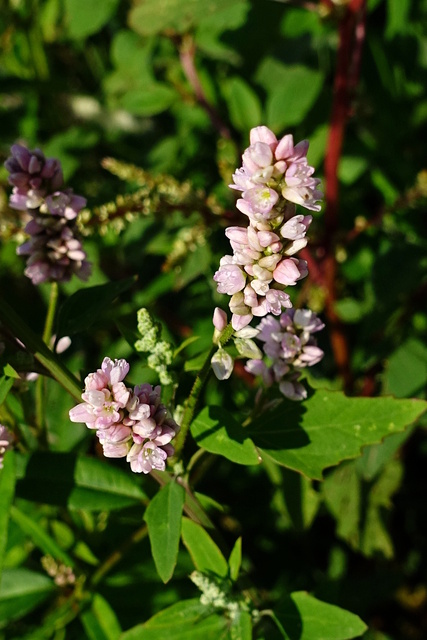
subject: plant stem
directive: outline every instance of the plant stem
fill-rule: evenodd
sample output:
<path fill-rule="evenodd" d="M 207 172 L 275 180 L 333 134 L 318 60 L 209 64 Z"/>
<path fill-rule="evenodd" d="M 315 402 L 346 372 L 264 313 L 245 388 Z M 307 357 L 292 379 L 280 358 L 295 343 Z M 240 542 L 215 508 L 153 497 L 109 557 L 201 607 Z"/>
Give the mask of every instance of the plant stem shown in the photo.
<path fill-rule="evenodd" d="M 217 348 L 217 345 L 213 345 L 206 358 L 195 380 L 190 393 L 185 403 L 184 415 L 181 424 L 181 429 L 175 441 L 175 453 L 174 458 L 179 459 L 181 453 L 189 430 L 201 392 L 211 372 L 211 360 Z M 224 330 L 219 339 L 218 344 L 221 348 L 230 340 L 234 332 L 233 328 L 230 323 Z"/>
<path fill-rule="evenodd" d="M 45 408 L 46 386 L 46 378 L 40 374 L 36 381 L 35 401 L 36 413 L 36 424 L 39 435 L 44 443 L 47 444 L 47 438 L 45 420 Z M 53 324 L 57 305 L 58 295 L 58 285 L 56 281 L 51 283 L 48 308 L 42 339 L 45 344 L 48 348 L 52 335 Z"/>

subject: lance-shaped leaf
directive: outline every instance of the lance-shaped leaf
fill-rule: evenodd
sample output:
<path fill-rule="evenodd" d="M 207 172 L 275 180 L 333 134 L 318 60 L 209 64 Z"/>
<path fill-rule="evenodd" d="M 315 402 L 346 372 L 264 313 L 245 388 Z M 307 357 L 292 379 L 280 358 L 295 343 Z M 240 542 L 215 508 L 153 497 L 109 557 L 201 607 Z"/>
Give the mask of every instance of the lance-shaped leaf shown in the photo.
<path fill-rule="evenodd" d="M 333 605 L 325 603 L 304 592 L 294 592 L 284 601 L 276 606 L 274 612 L 290 640 L 349 640 L 360 637 L 368 628 L 357 615 Z"/>
<path fill-rule="evenodd" d="M 8 526 L 11 504 L 14 496 L 15 482 L 15 470 L 14 451 L 7 451 L 4 457 L 4 466 L 0 473 L 0 580 L 2 570 L 7 540 Z"/>
<path fill-rule="evenodd" d="M 80 616 L 81 621 L 89 640 L 119 640 L 121 633 L 121 627 L 114 612 L 106 600 L 99 594 L 95 594 L 91 603 L 90 608 L 85 609 Z"/>
<path fill-rule="evenodd" d="M 189 552 L 195 566 L 197 570 L 203 573 L 213 573 L 222 578 L 228 577 L 228 565 L 223 555 L 218 547 L 203 527 L 187 518 L 183 518 L 182 523 L 182 539 Z"/>
<path fill-rule="evenodd" d="M 340 461 L 357 457 L 361 452 L 363 446 L 379 442 L 387 436 L 402 431 L 419 417 L 427 408 L 427 403 L 422 400 L 403 400 L 390 397 L 370 398 L 349 398 L 340 392 L 319 390 L 312 393 L 304 403 L 284 401 L 274 409 L 263 414 L 249 426 L 248 434 L 259 449 L 273 458 L 277 463 L 303 473 L 310 478 L 322 479 L 322 471 L 327 467 L 337 465 Z"/>
<path fill-rule="evenodd" d="M 228 622 L 224 617 L 215 614 L 209 615 L 210 611 L 205 606 L 201 604 L 199 598 L 179 602 L 156 614 L 145 623 L 134 627 L 123 633 L 120 640 L 164 640 L 168 638 L 175 640 L 218 640 L 228 637 L 223 635 Z"/>
<path fill-rule="evenodd" d="M 38 573 L 22 568 L 16 569 L 5 569 L 3 572 L 0 585 L 0 621 L 4 623 L 10 620 L 22 617 L 26 613 L 30 611 L 46 599 L 55 587 L 53 580 L 42 574 Z"/>
<path fill-rule="evenodd" d="M 181 529 L 182 514 L 185 497 L 185 489 L 176 482 L 170 482 L 161 489 L 151 501 L 144 515 L 144 519 L 147 524 L 153 558 L 160 578 L 166 583 L 172 577 L 177 559 Z"/>

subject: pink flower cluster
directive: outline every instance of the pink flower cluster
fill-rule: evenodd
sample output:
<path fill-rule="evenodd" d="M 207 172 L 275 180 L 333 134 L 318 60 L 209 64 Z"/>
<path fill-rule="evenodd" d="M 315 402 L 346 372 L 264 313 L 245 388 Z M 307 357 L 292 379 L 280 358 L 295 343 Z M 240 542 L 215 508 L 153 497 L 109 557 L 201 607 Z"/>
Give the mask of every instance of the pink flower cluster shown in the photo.
<path fill-rule="evenodd" d="M 13 145 L 11 149 L 12 154 L 4 164 L 9 173 L 9 183 L 14 186 L 9 203 L 12 208 L 26 212 L 31 217 L 25 228 L 25 232 L 29 234 L 30 239 L 18 248 L 17 253 L 28 257 L 25 273 L 32 281 L 36 285 L 46 281 L 68 281 L 74 273 L 83 280 L 90 276 L 90 266 L 75 229 L 75 221 L 79 212 L 86 204 L 86 199 L 73 193 L 72 189 L 60 189 L 64 183 L 61 166 L 58 160 L 51 158 L 45 158 L 43 152 L 38 149 L 31 151 L 21 145 Z"/>
<path fill-rule="evenodd" d="M 4 468 L 3 467 L 3 461 L 4 455 L 7 450 L 11 448 L 14 439 L 12 434 L 10 432 L 5 426 L 0 424 L 0 469 Z"/>
<path fill-rule="evenodd" d="M 267 364 L 261 359 L 248 360 L 245 369 L 251 373 L 262 376 L 265 386 L 271 386 L 274 382 L 279 383 L 279 388 L 282 394 L 291 400 L 301 400 L 307 397 L 307 392 L 303 385 L 298 381 L 303 368 L 314 365 L 320 361 L 324 355 L 322 350 L 317 346 L 316 339 L 311 335 L 324 328 L 324 324 L 315 313 L 308 309 L 291 309 L 279 315 L 281 317 L 277 319 L 270 315 L 262 319 L 258 326 L 259 332 L 256 338 L 264 342 L 263 349 L 272 364 Z"/>
<path fill-rule="evenodd" d="M 289 295 L 283 291 L 288 286 L 293 286 L 308 273 L 306 262 L 293 256 L 307 244 L 306 233 L 313 218 L 309 215 L 296 215 L 296 203 L 312 211 L 320 210 L 319 201 L 323 195 L 317 188 L 320 181 L 312 176 L 315 169 L 307 164 L 308 141 L 303 141 L 294 146 L 292 135 L 286 135 L 279 142 L 274 133 L 263 125 L 250 130 L 250 145 L 243 154 L 243 166 L 234 173 L 232 188 L 242 192 L 242 197 L 237 202 L 237 208 L 250 218 L 248 228 L 230 227 L 225 230 L 233 251 L 233 255 L 225 255 L 220 262 L 220 267 L 214 276 L 218 292 L 232 296 L 229 305 L 232 312 L 232 326 L 237 331 L 251 322 L 253 316 L 262 317 L 270 313 L 279 316 L 283 309 L 292 307 Z"/>
<path fill-rule="evenodd" d="M 152 469 L 165 470 L 166 459 L 174 454 L 174 449 L 170 442 L 177 434 L 180 428 L 170 416 L 166 408 L 160 401 L 160 386 L 153 387 L 149 384 L 136 385 L 132 390 L 123 381 L 129 371 L 129 365 L 125 359 L 115 360 L 106 357 L 97 371 L 88 375 L 85 380 L 85 390 L 82 396 L 83 402 L 71 409 L 69 413 L 71 422 L 84 422 L 89 429 L 95 429 L 106 457 L 117 458 L 126 457 L 133 472 L 148 474 Z"/>

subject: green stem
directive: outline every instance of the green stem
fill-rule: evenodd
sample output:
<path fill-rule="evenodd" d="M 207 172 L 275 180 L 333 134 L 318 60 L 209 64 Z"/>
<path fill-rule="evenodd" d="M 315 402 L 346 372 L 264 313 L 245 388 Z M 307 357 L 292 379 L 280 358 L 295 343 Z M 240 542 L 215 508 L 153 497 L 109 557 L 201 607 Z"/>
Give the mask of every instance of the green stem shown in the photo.
<path fill-rule="evenodd" d="M 37 379 L 36 384 L 36 395 L 35 399 L 36 413 L 36 423 L 38 431 L 46 445 L 47 441 L 45 430 L 45 408 L 46 386 L 46 381 L 45 377 L 40 375 Z M 58 297 L 58 286 L 57 282 L 52 282 L 51 284 L 49 301 L 47 314 L 46 316 L 44 330 L 42 339 L 48 348 L 52 336 L 52 332 Z"/>
<path fill-rule="evenodd" d="M 79 401 L 81 400 L 81 384 L 73 375 L 62 363 L 57 356 L 47 346 L 40 337 L 31 330 L 21 318 L 5 300 L 1 298 L 0 303 L 0 320 L 5 326 L 11 334 L 20 340 L 39 363 L 43 365 L 51 375 L 55 379 L 69 392 L 72 397 Z"/>
<path fill-rule="evenodd" d="M 217 348 L 217 345 L 213 345 L 206 358 L 194 382 L 193 386 L 185 404 L 184 414 L 181 423 L 181 429 L 175 441 L 175 451 L 174 458 L 179 459 L 190 427 L 201 392 L 211 372 L 211 360 Z M 234 332 L 233 328 L 230 323 L 221 334 L 218 342 L 218 346 L 222 347 L 230 340 Z"/>
<path fill-rule="evenodd" d="M 116 550 L 111 553 L 102 563 L 95 572 L 90 581 L 91 586 L 95 587 L 103 578 L 124 556 L 132 547 L 132 546 L 140 541 L 148 535 L 148 529 L 146 523 L 138 529 Z"/>

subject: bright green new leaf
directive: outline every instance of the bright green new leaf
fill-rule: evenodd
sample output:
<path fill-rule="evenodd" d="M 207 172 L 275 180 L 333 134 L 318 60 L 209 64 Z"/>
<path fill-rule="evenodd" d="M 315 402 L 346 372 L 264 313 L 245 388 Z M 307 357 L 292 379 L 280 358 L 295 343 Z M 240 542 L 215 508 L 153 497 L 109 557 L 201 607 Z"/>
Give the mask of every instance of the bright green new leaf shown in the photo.
<path fill-rule="evenodd" d="M 212 539 L 202 526 L 187 518 L 183 518 L 182 523 L 182 536 L 183 542 L 187 549 L 197 570 L 203 573 L 213 573 L 222 578 L 228 577 L 228 564 L 220 550 Z"/>
<path fill-rule="evenodd" d="M 145 500 L 146 496 L 138 486 L 133 475 L 111 465 L 107 461 L 61 453 L 45 452 L 39 452 L 25 458 L 20 458 L 21 464 L 18 475 L 17 490 L 17 495 L 28 500 L 78 509 L 93 511 L 121 508 Z"/>
<path fill-rule="evenodd" d="M 223 635 L 227 625 L 227 619 L 215 614 L 208 615 L 210 611 L 201 603 L 198 597 L 190 600 L 183 600 L 159 612 L 145 623 L 134 627 L 123 633 L 120 640 L 164 640 L 168 638 L 175 640 L 221 640 L 227 636 Z"/>
<path fill-rule="evenodd" d="M 350 640 L 363 634 L 367 627 L 357 615 L 330 604 L 325 603 L 304 592 L 295 592 L 290 595 L 285 602 L 279 603 L 275 608 L 275 614 L 282 625 L 290 640 Z"/>
<path fill-rule="evenodd" d="M 229 563 L 229 569 L 230 577 L 232 581 L 236 581 L 238 577 L 241 565 L 242 557 L 242 539 L 240 536 L 236 541 L 236 542 L 230 554 L 229 560 L 228 565 Z"/>
<path fill-rule="evenodd" d="M 260 458 L 253 443 L 250 438 L 249 429 L 242 428 L 232 415 L 222 408 L 215 406 L 211 406 L 203 409 L 193 422 L 191 426 L 191 432 L 198 445 L 202 447 L 211 453 L 220 454 L 232 461 L 244 465 L 255 465 L 260 463 Z"/>
<path fill-rule="evenodd" d="M 327 467 L 337 465 L 340 461 L 357 457 L 361 452 L 363 446 L 380 442 L 386 436 L 402 431 L 419 417 L 427 408 L 427 403 L 421 400 L 399 400 L 391 397 L 371 398 L 349 398 L 340 392 L 317 390 L 303 403 L 285 401 L 273 410 L 262 415 L 250 426 L 248 434 L 261 451 L 266 453 L 278 463 L 302 473 L 313 479 L 322 479 L 322 471 Z"/>
<path fill-rule="evenodd" d="M 153 82 L 137 89 L 132 88 L 121 97 L 120 102 L 122 107 L 134 115 L 148 117 L 156 115 L 166 110 L 177 100 L 178 96 L 174 89 L 163 83 L 155 83 Z"/>
<path fill-rule="evenodd" d="M 86 633 L 89 640 L 118 640 L 122 632 L 120 625 L 114 612 L 106 600 L 99 594 L 95 594 L 90 607 L 82 612 L 80 618 Z"/>
<path fill-rule="evenodd" d="M 86 0 L 65 0 L 65 18 L 68 29 L 68 33 L 72 39 L 82 39 L 99 31 L 113 16 L 119 4 L 119 0 L 92 0 L 89 2 Z"/>
<path fill-rule="evenodd" d="M 84 331 L 104 313 L 107 308 L 111 307 L 112 301 L 123 292 L 129 289 L 135 282 L 135 278 L 126 278 L 128 279 L 85 288 L 79 290 L 66 300 L 59 310 L 57 332 L 58 337 L 75 334 Z"/>
<path fill-rule="evenodd" d="M 11 505 L 13 500 L 15 487 L 15 457 L 13 451 L 7 451 L 4 457 L 4 464 L 3 468 L 0 472 L 0 580 L 2 571 L 7 540 L 9 518 Z"/>
<path fill-rule="evenodd" d="M 1 405 L 4 401 L 9 392 L 13 385 L 13 377 L 1 376 L 0 379 L 0 403 Z"/>
<path fill-rule="evenodd" d="M 53 580 L 45 575 L 22 568 L 16 569 L 4 569 L 2 576 L 0 586 L 0 626 L 10 620 L 19 618 L 33 609 L 47 598 L 54 588 Z"/>
<path fill-rule="evenodd" d="M 153 558 L 159 575 L 165 583 L 169 581 L 173 574 L 177 559 L 181 529 L 181 524 L 185 495 L 184 487 L 176 482 L 170 482 L 159 490 L 150 503 L 143 518 L 147 524 Z"/>

